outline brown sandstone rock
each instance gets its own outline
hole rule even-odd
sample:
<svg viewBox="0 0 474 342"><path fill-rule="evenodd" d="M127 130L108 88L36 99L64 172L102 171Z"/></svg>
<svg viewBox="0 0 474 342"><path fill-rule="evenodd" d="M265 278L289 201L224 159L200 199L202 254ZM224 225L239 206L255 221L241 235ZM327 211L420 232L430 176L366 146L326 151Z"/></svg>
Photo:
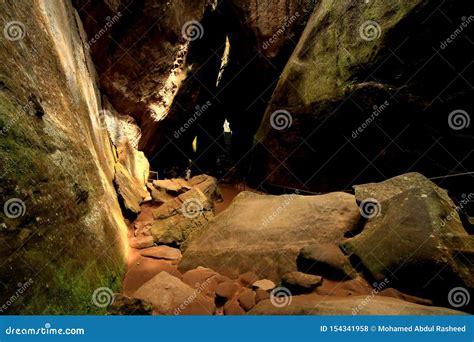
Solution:
<svg viewBox="0 0 474 342"><path fill-rule="evenodd" d="M262 279L262 280L255 281L252 285L253 289L254 288L260 289L265 291L269 291L275 288L276 287L275 283L270 280L266 279Z"/></svg>
<svg viewBox="0 0 474 342"><path fill-rule="evenodd" d="M210 299L204 297L195 290L177 278L172 276L166 272L161 272L144 284L135 292L133 296L150 302L158 313L163 314L185 314L190 311L199 310L203 314L213 314L215 306L210 305ZM203 309L199 309L199 304L202 304ZM198 304L192 305L193 301Z"/></svg>
<svg viewBox="0 0 474 342"><path fill-rule="evenodd" d="M301 272L290 272L283 275L282 280L282 285L290 290L291 294L297 294L311 291L322 284L322 277L303 273Z"/></svg>
<svg viewBox="0 0 474 342"><path fill-rule="evenodd" d="M255 306L256 302L256 293L253 291L249 289L243 289L243 291L239 294L238 299L238 301L240 305L245 311L249 311L251 308Z"/></svg>
<svg viewBox="0 0 474 342"><path fill-rule="evenodd" d="M182 256L180 250L178 249L167 246L154 246L156 247L152 247L144 249L140 251L140 255L147 257L159 259L176 260L180 260Z"/></svg>
<svg viewBox="0 0 474 342"><path fill-rule="evenodd" d="M130 247L140 249L148 248L153 246L154 244L153 237L151 236L139 236L129 239L129 243Z"/></svg>
<svg viewBox="0 0 474 342"><path fill-rule="evenodd" d="M338 246L334 244L312 244L312 245L304 247L300 252L297 259L298 270L302 272L324 276L326 278L336 279L341 280L355 277L356 273L352 267L347 256L345 256Z"/></svg>
<svg viewBox="0 0 474 342"><path fill-rule="evenodd" d="M207 265L221 274L234 278L247 271L251 270L260 276L277 282L284 273L296 271L296 259L300 249L315 242L336 244L344 241L344 234L358 225L360 214L354 196L344 193L334 193L318 196L275 196L259 195L248 192L242 192L237 196L229 207L210 222L190 242L179 265L180 270L186 271L202 264ZM256 279L247 283L252 284Z"/></svg>
<svg viewBox="0 0 474 342"><path fill-rule="evenodd" d="M119 163L115 163L115 175L114 182L116 186L118 194L119 194L126 209L130 211L135 214L138 214L141 210L140 205L143 201L148 195L148 193L138 181L134 178L130 174L126 167Z"/></svg>
<svg viewBox="0 0 474 342"><path fill-rule="evenodd" d="M236 292L238 288L238 287L235 283L231 282L221 282L217 287L215 292L217 296L218 296L225 299L229 299L233 297Z"/></svg>
<svg viewBox="0 0 474 342"><path fill-rule="evenodd" d="M237 301L228 301L224 306L224 311L225 315L244 315L245 313L244 309L241 307Z"/></svg>
<svg viewBox="0 0 474 342"><path fill-rule="evenodd" d="M260 302L248 313L254 315L452 315L462 315L462 312L446 308L420 305L407 302L397 299L387 297L377 296L368 301L366 296L357 296L349 298L336 298L322 297L300 296L293 296L290 304L286 306L276 307L268 299Z"/></svg>

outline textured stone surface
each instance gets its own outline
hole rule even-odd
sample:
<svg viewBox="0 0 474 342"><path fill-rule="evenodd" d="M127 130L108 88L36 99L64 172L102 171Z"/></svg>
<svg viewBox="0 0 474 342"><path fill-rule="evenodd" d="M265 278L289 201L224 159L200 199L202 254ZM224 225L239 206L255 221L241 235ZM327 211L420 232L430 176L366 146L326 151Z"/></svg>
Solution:
<svg viewBox="0 0 474 342"><path fill-rule="evenodd" d="M453 84L452 70L464 70L471 60L462 52L472 47L469 41L457 40L457 44L442 47L443 57L438 58L432 48L440 46L450 34L445 30L446 18L456 18L453 31L461 24L465 14L472 12L474 5L470 2L463 3L445 2L439 6L431 1L421 0L381 2L320 0L279 79L256 138L264 145L259 156L254 158L254 175L258 181L317 191L333 191L370 180L390 177L415 169L429 175L444 175L453 167L447 159L446 150L457 160L462 160L470 153L473 136L467 129L457 131L448 128L446 120L451 112L459 108L471 113L473 90L468 84ZM271 114L281 110L289 111L287 129L277 130L272 128ZM473 189L453 180L448 180L458 196ZM433 139L442 139L442 146L433 146ZM455 171L464 172L464 168L458 165ZM417 63L421 60L430 61L422 66Z"/></svg>
<svg viewBox="0 0 474 342"><path fill-rule="evenodd" d="M366 187L362 185L356 187L356 194L362 198L367 195L382 199L379 203L379 214L369 219L361 233L341 245L350 254L357 256L365 267L377 281L388 277L394 286L418 295L430 295L445 303L448 291L457 286L473 289L474 283L474 270L473 266L474 239L465 230L453 203L445 190L441 189L419 174L407 174L376 184L370 184Z"/></svg>
<svg viewBox="0 0 474 342"><path fill-rule="evenodd" d="M133 296L147 301L151 303L156 311L161 314L174 314L178 313L182 314L186 312L185 310L197 310L200 302L207 310L202 314L212 314L214 309L210 300L202 296L191 287L175 277L166 272L161 272L143 285L135 292ZM197 302L191 309L190 306L193 302Z"/></svg>
<svg viewBox="0 0 474 342"><path fill-rule="evenodd" d="M159 259L176 260L180 260L182 255L179 249L170 247L168 246L155 246L157 247L153 247L142 250L140 253L143 256Z"/></svg>
<svg viewBox="0 0 474 342"><path fill-rule="evenodd" d="M269 300L260 301L249 313L255 315L351 315L355 314L360 315L463 315L463 312L446 308L419 305L392 298L377 296L367 302L366 296L358 296L350 298L337 299L305 296L294 296L290 305L279 307L274 306Z"/></svg>
<svg viewBox="0 0 474 342"><path fill-rule="evenodd" d="M34 281L19 301L10 306L7 313L50 314L91 314L105 311L89 304L95 288L107 286L116 292L120 289L126 251L126 226L117 199L112 181L114 177L114 153L106 130L101 127L103 115L94 66L83 43L87 40L80 21L69 1L44 1L22 2L1 2L0 11L2 22L2 35L0 41L0 194L2 208L7 199L17 198L24 203L24 214L14 218L7 217L0 210L0 222L9 228L0 235L0 281L2 285L0 300L3 304L18 290L17 283L25 283L31 277ZM16 40L8 40L3 31L7 23L18 21ZM20 228L31 229L32 233L24 241L17 238Z"/></svg>
<svg viewBox="0 0 474 342"><path fill-rule="evenodd" d="M323 280L322 277L304 273L300 272L290 272L283 275L282 280L282 286L288 288L292 294L297 294L306 292L310 292L317 287L321 285Z"/></svg>
<svg viewBox="0 0 474 342"><path fill-rule="evenodd" d="M313 244L312 245L304 247L300 252L297 259L298 270L305 273L309 273L323 276L323 277L340 280L352 278L356 276L356 273L349 261L348 257L344 255L344 254L336 244Z"/></svg>
<svg viewBox="0 0 474 342"><path fill-rule="evenodd" d="M111 305L107 307L107 310L110 315L151 315L153 311L153 307L151 303L137 298L132 298L119 294L114 294L114 299Z"/></svg>
<svg viewBox="0 0 474 342"><path fill-rule="evenodd" d="M260 278L277 280L285 273L296 270L296 258L301 248L315 242L328 243L338 243L342 241L346 232L352 230L357 225L360 215L354 196L343 193L335 193L319 196L273 196L259 195L248 192L242 192L235 198L230 207L216 217L199 233L193 238L184 254L179 267L184 271L202 264L234 279L244 272L253 271Z"/></svg>
<svg viewBox="0 0 474 342"><path fill-rule="evenodd" d="M141 212L140 206L148 194L139 181L131 175L127 168L121 163L115 163L115 176L114 181L119 195L125 208L135 215Z"/></svg>

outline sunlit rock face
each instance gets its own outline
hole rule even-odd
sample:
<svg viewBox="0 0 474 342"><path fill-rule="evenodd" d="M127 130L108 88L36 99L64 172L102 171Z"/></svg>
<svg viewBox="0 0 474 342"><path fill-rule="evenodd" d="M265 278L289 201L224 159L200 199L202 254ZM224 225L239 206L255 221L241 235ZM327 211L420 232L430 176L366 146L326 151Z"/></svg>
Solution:
<svg viewBox="0 0 474 342"><path fill-rule="evenodd" d="M196 23L202 19L204 12L212 7L211 1L201 0L195 1L191 4L187 1L158 1L154 0L138 1L91 2L89 1L77 0L73 2L81 17L88 36L88 44L100 76L100 86L117 110L122 114L130 115L136 119L142 130L142 140L139 147L150 154L156 151L150 146L154 141L158 123L167 117L169 108L188 71L186 60L190 42L204 34L202 27ZM160 137L159 144L167 140Z"/></svg>
<svg viewBox="0 0 474 342"><path fill-rule="evenodd" d="M454 172L465 172L473 161L472 149L473 137L466 124L467 118L464 112L473 114L472 97L472 59L465 53L472 48L472 39L468 39L471 30L467 13L472 13L473 2L452 1L441 4L423 0L380 2L376 1L324 1L318 3L290 59L280 77L256 138L262 145L261 155L255 159L253 174L261 173L257 181L323 191L348 189L353 184L382 179L409 171L419 171L429 176L439 176ZM454 178L443 182L443 186L453 189L457 186ZM451 113L458 110L458 123L448 121ZM456 39L449 44L446 40L457 30ZM458 193L470 193L463 185Z"/></svg>
<svg viewBox="0 0 474 342"><path fill-rule="evenodd" d="M0 302L9 304L1 308L2 312L31 314L52 313L94 313L101 309L90 301L95 289L105 287L115 291L120 288L125 253L126 228L113 185L115 156L105 125L100 95L96 85L97 76L88 52L84 47L86 36L77 13L67 1L13 2L2 2L0 14L4 34L0 40L0 123L0 196L2 208L0 215ZM20 287L22 291L21 297L16 296Z"/></svg>

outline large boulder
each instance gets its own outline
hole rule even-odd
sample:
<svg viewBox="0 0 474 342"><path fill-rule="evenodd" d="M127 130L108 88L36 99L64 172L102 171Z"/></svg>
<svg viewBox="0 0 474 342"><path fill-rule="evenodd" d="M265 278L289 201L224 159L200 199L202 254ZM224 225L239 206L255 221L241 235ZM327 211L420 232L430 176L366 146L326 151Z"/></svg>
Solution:
<svg viewBox="0 0 474 342"><path fill-rule="evenodd" d="M344 234L357 226L360 218L359 209L356 204L354 196L344 193L334 193L318 196L299 196L295 195L277 196L260 195L249 192L241 192L227 209L217 216L191 240L178 268L188 270L201 265L212 269L224 275L234 278L252 269L260 278L267 278L278 281L283 274L296 270L296 258L301 248L316 242L338 244L344 239Z"/></svg>
<svg viewBox="0 0 474 342"><path fill-rule="evenodd" d="M258 303L248 314L255 315L338 315L438 315L462 315L462 312L446 308L420 305L393 298L378 296L372 297L362 296L358 296L347 298L337 298L302 296L294 296L282 303L278 302L277 305L272 304L271 300L264 300ZM284 303L288 303L288 305L281 305Z"/></svg>
<svg viewBox="0 0 474 342"><path fill-rule="evenodd" d="M356 276L356 273L351 264L348 257L343 253L339 247L333 244L312 244L312 245L304 247L300 252L297 259L298 270L305 273L316 274L332 279L343 280L352 278Z"/></svg>
<svg viewBox="0 0 474 342"><path fill-rule="evenodd" d="M454 204L445 190L439 188L420 174L412 173L393 178L377 184L360 185L356 187L356 195L361 203L361 212L369 219L362 232L341 245L350 254L356 256L374 279L379 280L388 277L394 286L416 294L428 294L445 303L450 290L457 286L461 286L470 289L474 288L474 238L467 233L462 224Z"/></svg>
<svg viewBox="0 0 474 342"><path fill-rule="evenodd" d="M257 181L319 191L332 191L372 179L385 179L415 168L427 174L444 175L449 170L465 172L473 140L473 135L467 128L472 107L473 89L468 83L453 81L453 70L464 71L459 74L467 80L470 60L463 52L473 47L468 39L457 39L455 44L445 43L451 32L458 32L466 23L466 13L473 13L474 2L445 1L441 4L425 0L393 1L343 1L321 0L317 5L299 41L283 71L267 108L256 138L262 144L261 155L254 158L254 176L260 175ZM461 178L444 181L450 183L458 196L474 189ZM455 18L446 33L446 18ZM449 164L453 160L464 161L460 163ZM443 54L438 56L433 47Z"/></svg>
<svg viewBox="0 0 474 342"><path fill-rule="evenodd" d="M203 174L192 177L189 181L189 184L194 187L198 189L203 193L211 200L215 202L222 202L223 198L222 194L218 188L217 179L214 177Z"/></svg>
<svg viewBox="0 0 474 342"><path fill-rule="evenodd" d="M205 225L214 217L213 211L204 211L200 212L197 212L197 215L191 217L187 217L181 214L176 215L163 219L156 220L152 225L150 229L150 233L153 237L155 242L161 244L180 245L183 250L186 245L186 241L196 234L198 234L200 230L204 229Z"/></svg>

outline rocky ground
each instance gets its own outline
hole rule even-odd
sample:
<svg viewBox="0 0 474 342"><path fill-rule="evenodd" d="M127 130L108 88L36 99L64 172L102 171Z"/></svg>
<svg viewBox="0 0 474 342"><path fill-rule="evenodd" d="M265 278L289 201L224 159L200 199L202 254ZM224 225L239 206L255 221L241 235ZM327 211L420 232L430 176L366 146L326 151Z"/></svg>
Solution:
<svg viewBox="0 0 474 342"><path fill-rule="evenodd" d="M473 282L472 263L473 239L462 226L453 203L446 192L419 174L411 173L378 183L355 186L355 194L333 193L317 196L284 195L274 196L248 191L239 186L225 185L218 187L216 179L205 175L196 176L188 181L183 179L161 180L146 184L152 197L141 205L141 212L129 225L130 256L122 294L116 296L108 312L116 314L201 315L285 314L353 315L358 314L418 314L436 315L463 314L455 308L469 312L473 309L467 304L457 307L449 291L458 286L472 290Z"/></svg>

